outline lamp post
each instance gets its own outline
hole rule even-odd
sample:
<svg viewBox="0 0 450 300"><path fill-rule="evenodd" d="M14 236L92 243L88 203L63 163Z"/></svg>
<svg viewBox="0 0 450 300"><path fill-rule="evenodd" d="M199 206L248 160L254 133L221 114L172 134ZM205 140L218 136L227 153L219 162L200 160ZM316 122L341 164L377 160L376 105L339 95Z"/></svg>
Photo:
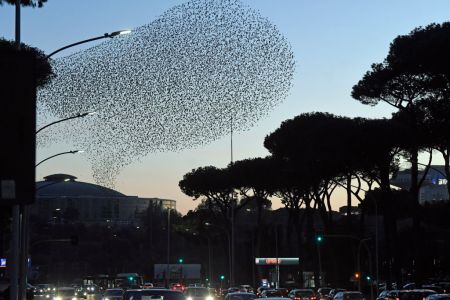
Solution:
<svg viewBox="0 0 450 300"><path fill-rule="evenodd" d="M232 250L230 233L225 229L221 227L208 222L205 222L204 225L210 227L215 227L225 232L227 236L229 252L228 250L228 254L229 266L230 284L231 283L232 265ZM222 280L221 283L222 285Z"/></svg>
<svg viewBox="0 0 450 300"><path fill-rule="evenodd" d="M167 254L166 273L166 288L169 288L170 276L170 212L171 208L167 208Z"/></svg>
<svg viewBox="0 0 450 300"><path fill-rule="evenodd" d="M36 167L45 162L55 157L67 154L73 154L82 153L85 151L83 150L74 150L70 151L67 151L59 153L56 154L48 157L42 160L34 166Z"/></svg>
<svg viewBox="0 0 450 300"><path fill-rule="evenodd" d="M73 119L86 117L87 116L95 114L97 112L87 112L83 113L80 113L76 115L72 116L59 120L52 122L42 127L36 131L36 135L37 134L46 128L56 124L59 123Z"/></svg>
<svg viewBox="0 0 450 300"><path fill-rule="evenodd" d="M12 209L12 236L11 247L12 251L10 272L11 276L10 285L10 300L16 300L20 297L21 300L25 300L26 296L26 286L27 282L26 275L27 258L28 228L27 220L28 218L27 207L24 205L15 205ZM68 48L93 41L105 38L111 38L115 36L125 34L131 32L130 30L122 30L104 34L104 35L80 41L60 48L45 57L48 59L55 54ZM15 41L18 47L20 47L20 0L16 0L15 5L16 9L15 10ZM86 113L51 123L39 129L36 133L38 133L45 128L57 123L79 117L83 117L93 113ZM58 155L56 155L46 159L47 160ZM35 165L37 166L45 160Z"/></svg>
<svg viewBox="0 0 450 300"><path fill-rule="evenodd" d="M112 32L110 33L106 33L103 35L91 38L74 43L67 45L52 52L48 55L46 57L47 59L59 52L72 47L82 44L106 38L112 38L119 35L127 34L131 32L130 30L121 30L119 31Z"/></svg>

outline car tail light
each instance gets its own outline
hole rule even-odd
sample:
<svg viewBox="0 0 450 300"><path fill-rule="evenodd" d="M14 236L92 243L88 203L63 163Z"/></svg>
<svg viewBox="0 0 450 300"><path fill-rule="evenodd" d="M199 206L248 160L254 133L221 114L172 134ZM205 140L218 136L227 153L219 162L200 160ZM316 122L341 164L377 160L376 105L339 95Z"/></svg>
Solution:
<svg viewBox="0 0 450 300"><path fill-rule="evenodd" d="M301 300L301 297L300 296L296 296L295 295L294 300Z"/></svg>
<svg viewBox="0 0 450 300"><path fill-rule="evenodd" d="M396 297L395 300L400 300L399 297Z"/></svg>
<svg viewBox="0 0 450 300"><path fill-rule="evenodd" d="M316 300L316 296L312 296L311 295L310 300Z"/></svg>

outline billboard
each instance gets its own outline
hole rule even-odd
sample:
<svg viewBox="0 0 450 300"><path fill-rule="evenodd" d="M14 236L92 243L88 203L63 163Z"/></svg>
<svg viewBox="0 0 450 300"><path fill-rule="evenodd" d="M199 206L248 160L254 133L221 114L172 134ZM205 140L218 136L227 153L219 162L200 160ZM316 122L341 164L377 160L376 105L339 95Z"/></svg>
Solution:
<svg viewBox="0 0 450 300"><path fill-rule="evenodd" d="M296 258L255 258L255 264L258 265L298 265L299 263L299 259L298 257Z"/></svg>

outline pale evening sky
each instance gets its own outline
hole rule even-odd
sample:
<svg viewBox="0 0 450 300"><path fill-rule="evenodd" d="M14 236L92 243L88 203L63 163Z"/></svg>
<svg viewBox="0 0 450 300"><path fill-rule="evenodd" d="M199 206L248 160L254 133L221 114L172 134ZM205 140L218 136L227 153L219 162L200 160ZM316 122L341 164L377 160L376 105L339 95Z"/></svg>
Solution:
<svg viewBox="0 0 450 300"><path fill-rule="evenodd" d="M390 42L398 35L409 33L415 27L449 21L450 1L446 0L419 1L415 0L379 0L375 1L341 0L241 0L246 4L257 10L275 24L291 45L295 56L296 68L293 85L289 96L265 118L248 131L236 133L234 137L234 160L265 156L269 153L263 146L264 137L278 127L282 121L306 112L324 111L339 115L370 117L388 117L392 111L387 105L364 106L350 97L351 88L369 68L372 63L381 62L387 53ZM63 0L49 0L42 9L22 8L22 41L47 53L71 43L120 29L131 29L150 23L165 11L178 4L186 2L182 0L81 0L77 1ZM176 199L179 212L185 213L199 204L182 193L178 187L178 182L184 174L197 167L211 165L224 168L230 161L230 137L226 136L205 146L174 153L151 154L125 168L117 178L116 190L128 195ZM93 182L89 165L83 155L60 156L37 167L36 176L38 180L47 175L55 173L65 173L73 175L82 181ZM14 39L14 6L4 5L0 7L0 37ZM59 152L73 149L68 145L58 144L44 149L37 149L37 161ZM344 195L337 193L335 197L336 208L343 204ZM60 57L86 47L61 52ZM274 207L280 206L275 202Z"/></svg>

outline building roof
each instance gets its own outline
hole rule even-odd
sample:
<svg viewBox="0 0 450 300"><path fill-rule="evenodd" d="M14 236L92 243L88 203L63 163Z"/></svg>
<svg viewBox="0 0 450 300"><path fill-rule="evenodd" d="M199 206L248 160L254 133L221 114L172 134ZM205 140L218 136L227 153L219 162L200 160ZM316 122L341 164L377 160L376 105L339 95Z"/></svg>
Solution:
<svg viewBox="0 0 450 300"><path fill-rule="evenodd" d="M36 183L36 189L37 197L126 197L126 195L114 190L99 185L83 182L76 181L77 177L67 174L55 174L44 177L44 181L40 181Z"/></svg>

